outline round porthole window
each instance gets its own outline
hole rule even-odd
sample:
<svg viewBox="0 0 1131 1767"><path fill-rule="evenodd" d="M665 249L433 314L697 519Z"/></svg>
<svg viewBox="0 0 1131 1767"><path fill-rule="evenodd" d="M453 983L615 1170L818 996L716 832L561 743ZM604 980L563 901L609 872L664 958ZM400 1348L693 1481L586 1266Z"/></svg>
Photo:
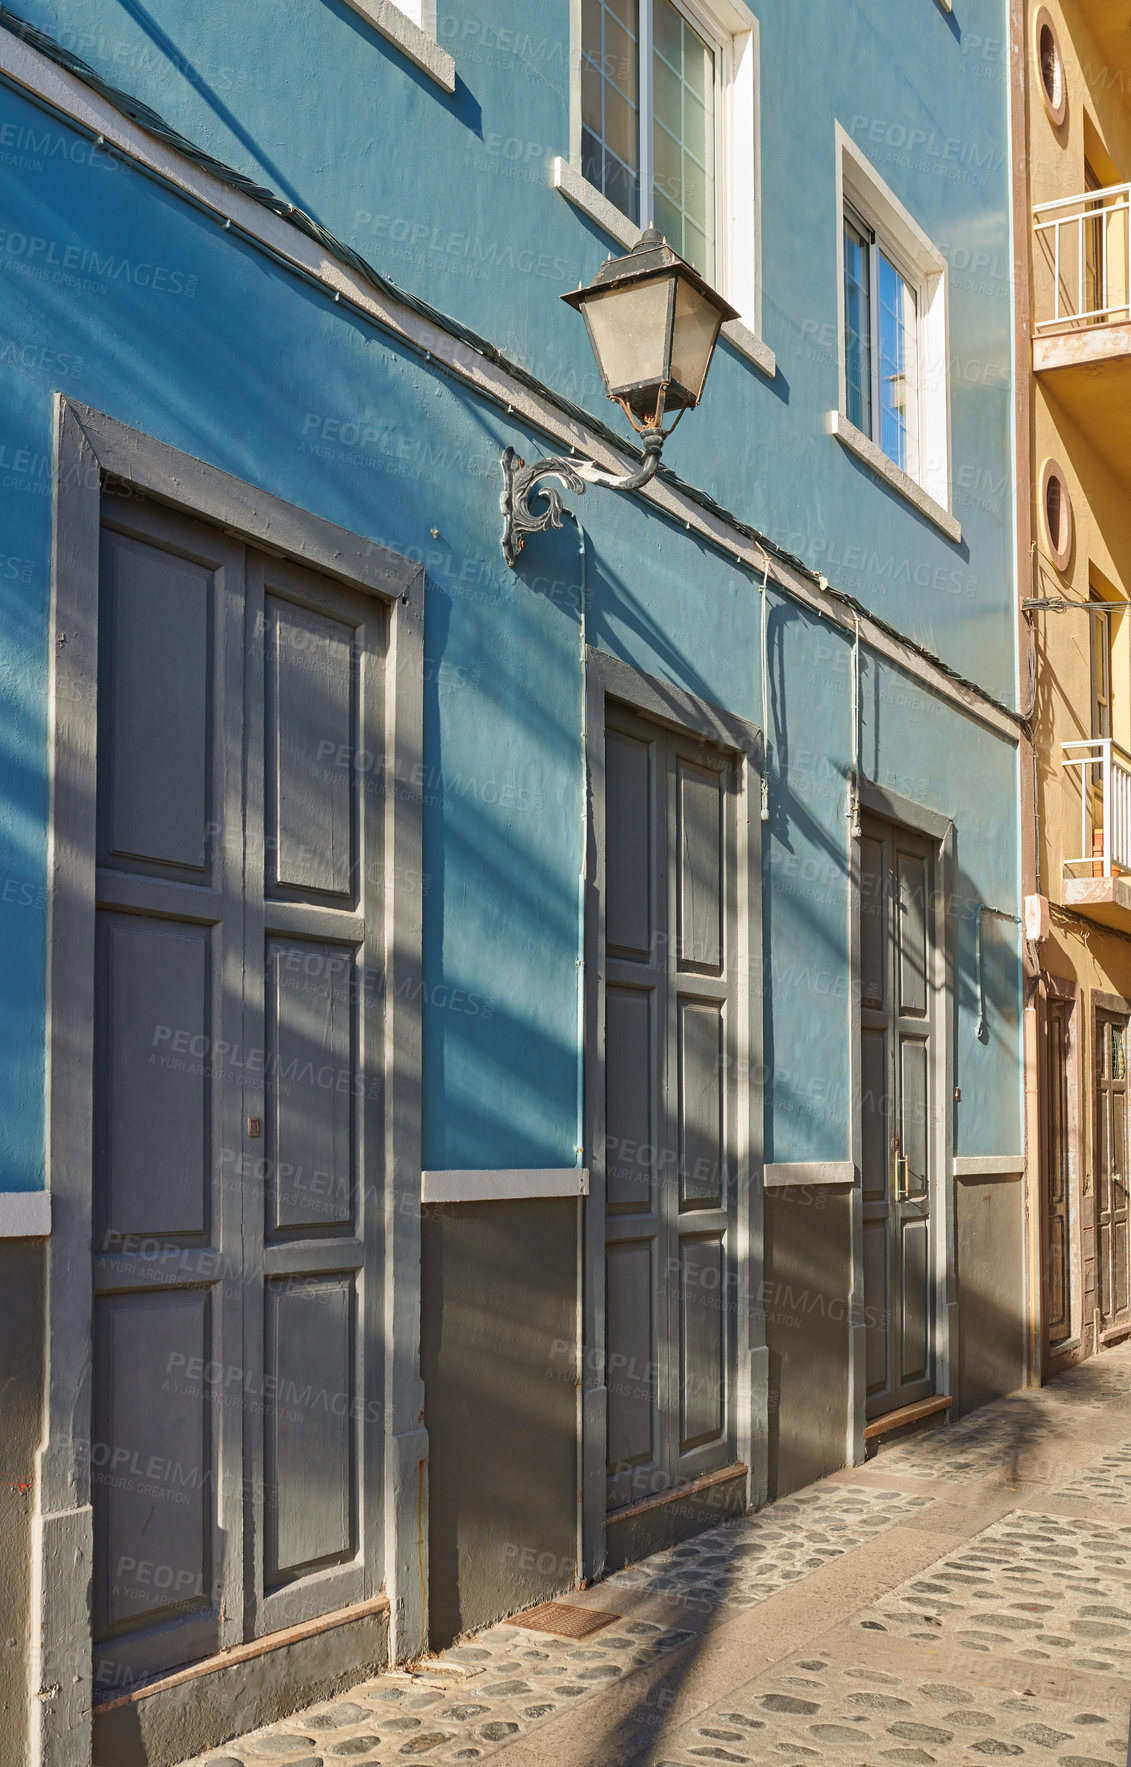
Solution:
<svg viewBox="0 0 1131 1767"><path fill-rule="evenodd" d="M1057 462L1051 459L1046 461L1041 475L1040 498L1040 512L1046 550L1057 570L1062 573L1067 569L1072 551L1073 537L1073 516L1071 499L1063 471Z"/></svg>
<svg viewBox="0 0 1131 1767"><path fill-rule="evenodd" d="M1038 9L1034 23L1034 45L1041 92L1047 112L1055 127L1059 127L1066 119L1067 93L1065 73L1059 38L1048 7L1042 5Z"/></svg>

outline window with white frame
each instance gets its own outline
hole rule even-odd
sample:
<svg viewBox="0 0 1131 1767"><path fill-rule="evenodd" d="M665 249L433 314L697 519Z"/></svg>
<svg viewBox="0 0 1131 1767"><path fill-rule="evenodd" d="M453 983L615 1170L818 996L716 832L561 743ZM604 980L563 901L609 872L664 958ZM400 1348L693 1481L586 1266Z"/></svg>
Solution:
<svg viewBox="0 0 1131 1767"><path fill-rule="evenodd" d="M756 122L758 35L756 19L743 0L574 0L574 85L570 159L554 161L554 182L564 195L596 219L627 250L650 224L740 311L741 321L727 328L727 335L772 374L773 357L760 340L758 140Z"/></svg>
<svg viewBox="0 0 1131 1767"><path fill-rule="evenodd" d="M875 229L846 201L844 212L844 289L845 415L854 426L875 442L892 462L917 480L919 468L920 328L919 324L920 290L917 276L900 262L893 247L880 240Z"/></svg>
<svg viewBox="0 0 1131 1767"><path fill-rule="evenodd" d="M947 363L946 264L941 253L838 124L839 300L841 315L840 401L831 423L832 431L907 495L952 538L958 537L958 524L950 514L949 417Z"/></svg>

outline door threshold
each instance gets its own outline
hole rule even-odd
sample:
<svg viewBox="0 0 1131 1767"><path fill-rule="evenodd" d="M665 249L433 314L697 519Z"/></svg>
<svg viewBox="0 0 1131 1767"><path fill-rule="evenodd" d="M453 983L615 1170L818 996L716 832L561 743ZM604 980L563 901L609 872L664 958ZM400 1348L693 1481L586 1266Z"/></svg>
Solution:
<svg viewBox="0 0 1131 1767"><path fill-rule="evenodd" d="M1131 1334L1131 1318L1119 1324L1111 1326L1099 1334L1099 1342L1105 1346L1119 1341Z"/></svg>
<svg viewBox="0 0 1131 1767"><path fill-rule="evenodd" d="M866 1423L864 1430L864 1441L871 1441L911 1424L950 1409L953 1402L951 1396L935 1396L904 1406ZM1131 1330L1131 1324L1126 1329Z"/></svg>
<svg viewBox="0 0 1131 1767"><path fill-rule="evenodd" d="M728 1483L747 1476L749 1469L745 1463L737 1462L727 1467L680 1484L607 1512L606 1523L612 1525L681 1499L691 1497L721 1484Z"/></svg>
<svg viewBox="0 0 1131 1767"><path fill-rule="evenodd" d="M389 1597L382 1595L228 1648L150 1681L124 1694L100 1700L95 1693L95 1710L99 1715L133 1704L196 1679L215 1674L234 1666L350 1623L389 1610Z"/></svg>

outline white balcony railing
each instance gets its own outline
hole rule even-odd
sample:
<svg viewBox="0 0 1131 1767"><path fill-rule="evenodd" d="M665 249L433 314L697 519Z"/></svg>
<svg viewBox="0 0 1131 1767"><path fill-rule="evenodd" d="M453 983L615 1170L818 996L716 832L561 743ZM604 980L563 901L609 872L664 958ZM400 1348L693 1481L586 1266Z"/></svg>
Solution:
<svg viewBox="0 0 1131 1767"><path fill-rule="evenodd" d="M1131 758L1109 738L1063 742L1064 766L1079 769L1081 793L1081 855L1064 861L1068 867L1087 867L1087 875L1101 875L1107 879L1121 872L1131 872Z"/></svg>
<svg viewBox="0 0 1131 1767"><path fill-rule="evenodd" d="M1034 330L1037 334L1058 328L1131 320L1131 185L1123 184L1041 204L1034 209L1034 228L1037 246Z"/></svg>

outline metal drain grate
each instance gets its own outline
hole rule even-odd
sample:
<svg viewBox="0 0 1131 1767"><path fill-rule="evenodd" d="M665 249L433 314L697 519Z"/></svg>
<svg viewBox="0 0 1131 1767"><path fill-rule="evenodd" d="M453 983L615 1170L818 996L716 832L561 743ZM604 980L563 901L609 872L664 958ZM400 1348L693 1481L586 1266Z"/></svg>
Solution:
<svg viewBox="0 0 1131 1767"><path fill-rule="evenodd" d="M620 1615L586 1607L559 1602L547 1602L513 1618L511 1623L524 1628L568 1638L580 1638L585 1637L618 1620Z"/></svg>

